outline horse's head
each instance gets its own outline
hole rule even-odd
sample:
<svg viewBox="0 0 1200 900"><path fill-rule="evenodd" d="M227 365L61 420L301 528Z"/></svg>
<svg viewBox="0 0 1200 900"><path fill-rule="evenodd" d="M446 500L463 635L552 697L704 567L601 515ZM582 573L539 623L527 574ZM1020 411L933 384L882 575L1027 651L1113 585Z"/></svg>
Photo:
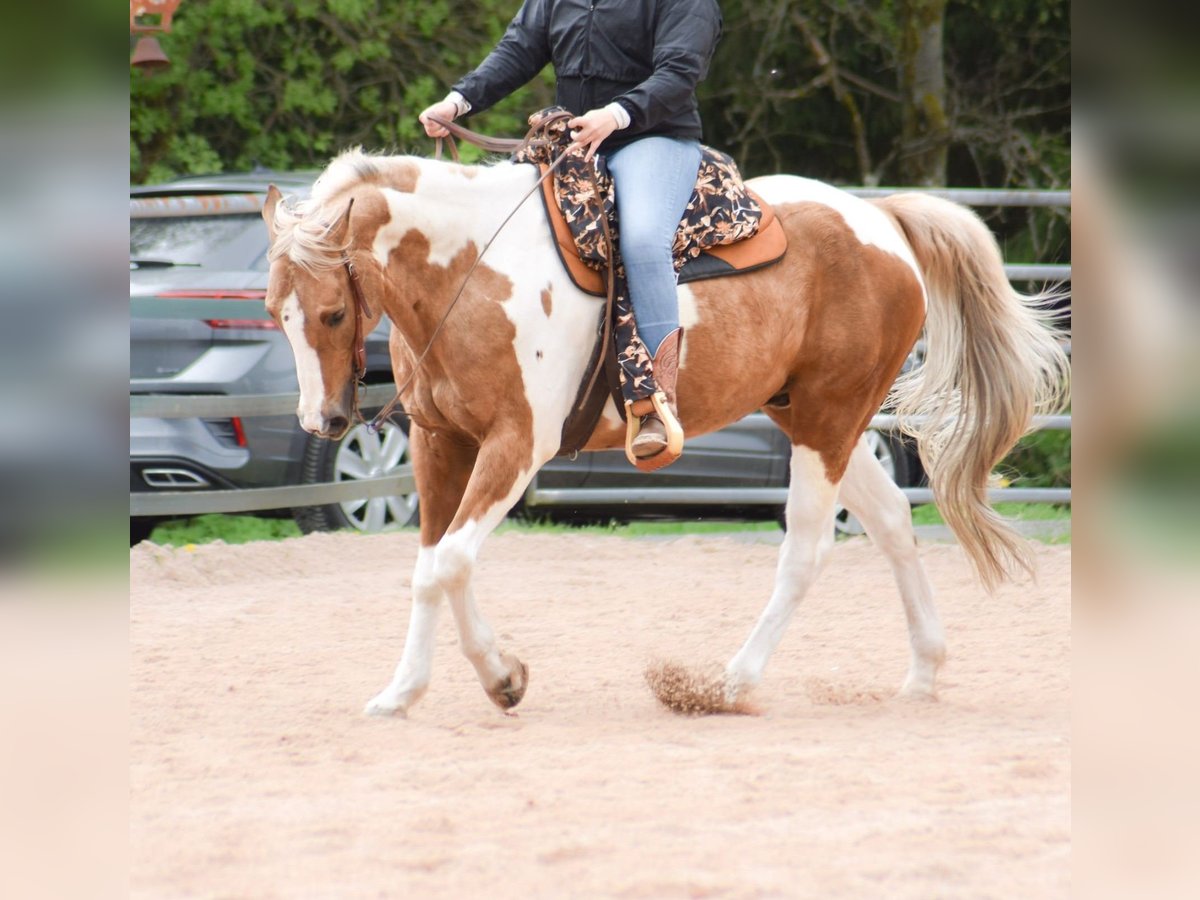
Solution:
<svg viewBox="0 0 1200 900"><path fill-rule="evenodd" d="M271 184L263 211L270 238L270 266L266 307L287 338L294 355L300 391L297 413L301 426L310 433L334 439L342 437L352 425L357 376L364 361L360 357L363 338L378 320L358 302L351 284L351 271L346 262L355 258L351 246L350 222L353 200L348 199L334 215L323 214L318 208L293 210L280 208L281 193Z"/></svg>

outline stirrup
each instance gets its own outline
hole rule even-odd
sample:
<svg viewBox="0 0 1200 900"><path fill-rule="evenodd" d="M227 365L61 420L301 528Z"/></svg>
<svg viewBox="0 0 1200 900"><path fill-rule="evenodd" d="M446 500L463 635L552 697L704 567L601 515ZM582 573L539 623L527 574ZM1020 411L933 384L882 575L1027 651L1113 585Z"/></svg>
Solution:
<svg viewBox="0 0 1200 900"><path fill-rule="evenodd" d="M667 401L665 394L659 389L648 400L639 401L639 404L651 403L653 412L658 415L666 430L667 444L662 450L652 456L640 458L634 455L632 445L637 432L640 415L633 412L633 401L625 400L625 407L627 426L625 451L628 461L642 472L653 472L670 464L681 456L684 440L683 429Z"/></svg>

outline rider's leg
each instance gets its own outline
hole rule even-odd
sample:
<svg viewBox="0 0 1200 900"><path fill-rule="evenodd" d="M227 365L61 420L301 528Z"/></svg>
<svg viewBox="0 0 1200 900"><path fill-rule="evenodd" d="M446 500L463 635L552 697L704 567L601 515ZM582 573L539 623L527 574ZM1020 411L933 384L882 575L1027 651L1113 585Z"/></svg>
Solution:
<svg viewBox="0 0 1200 900"><path fill-rule="evenodd" d="M620 246L638 331L654 361L654 379L674 408L675 382L680 338L676 278L671 251L678 225L694 189L701 157L700 147L696 141L656 136L640 139L617 150L606 159L613 180L620 223ZM634 454L640 457L657 454L666 444L665 428L654 413L643 417L642 428L634 442Z"/></svg>

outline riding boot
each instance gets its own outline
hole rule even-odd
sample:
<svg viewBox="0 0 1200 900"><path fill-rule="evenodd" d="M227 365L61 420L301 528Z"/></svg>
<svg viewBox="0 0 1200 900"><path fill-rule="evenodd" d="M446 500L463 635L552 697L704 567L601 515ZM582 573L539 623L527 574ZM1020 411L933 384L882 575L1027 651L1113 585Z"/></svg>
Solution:
<svg viewBox="0 0 1200 900"><path fill-rule="evenodd" d="M627 456L640 470L651 471L666 466L678 458L682 450L683 430L678 421L676 394L679 354L683 333L683 328L677 328L662 340L652 364L652 374L658 390L650 397L627 404L627 414L630 422L627 434ZM633 435L633 418L638 420L636 436Z"/></svg>

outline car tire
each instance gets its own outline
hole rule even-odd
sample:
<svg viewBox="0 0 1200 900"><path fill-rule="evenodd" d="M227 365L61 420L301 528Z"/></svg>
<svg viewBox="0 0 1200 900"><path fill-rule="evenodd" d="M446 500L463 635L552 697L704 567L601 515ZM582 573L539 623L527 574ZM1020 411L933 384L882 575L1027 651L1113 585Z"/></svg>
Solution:
<svg viewBox="0 0 1200 900"><path fill-rule="evenodd" d="M868 445L889 476L897 485L904 487L910 485L914 471L909 449L900 435L868 429L865 433ZM835 514L835 530L838 535L855 536L865 534L865 529L859 520L843 507L838 504Z"/></svg>
<svg viewBox="0 0 1200 900"><path fill-rule="evenodd" d="M148 539L161 520L157 518L149 517L130 517L130 548L144 540Z"/></svg>
<svg viewBox="0 0 1200 900"><path fill-rule="evenodd" d="M386 421L378 433L372 433L365 422L358 423L338 442L309 435L302 463L301 483L314 484L346 481L385 475L410 462L407 420L399 416ZM419 503L417 493L295 508L292 516L303 533L349 529L371 533L393 528L416 525L419 521ZM365 413L368 421L372 413Z"/></svg>

